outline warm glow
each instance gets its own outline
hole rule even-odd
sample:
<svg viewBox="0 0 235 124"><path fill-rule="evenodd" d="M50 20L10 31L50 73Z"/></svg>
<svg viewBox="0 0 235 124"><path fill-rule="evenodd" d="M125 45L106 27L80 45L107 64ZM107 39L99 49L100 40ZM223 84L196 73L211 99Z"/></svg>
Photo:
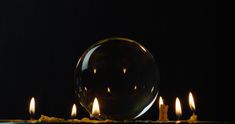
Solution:
<svg viewBox="0 0 235 124"><path fill-rule="evenodd" d="M94 68L93 71L94 74L96 74L96 68Z"/></svg>
<svg viewBox="0 0 235 124"><path fill-rule="evenodd" d="M74 118L77 116L77 109L75 104L74 103L72 109L71 113L71 117Z"/></svg>
<svg viewBox="0 0 235 124"><path fill-rule="evenodd" d="M177 96L175 104L175 109L176 115L178 116L178 120L182 114L181 104L179 98Z"/></svg>
<svg viewBox="0 0 235 124"><path fill-rule="evenodd" d="M108 94L109 93L111 93L111 91L109 87L107 89Z"/></svg>
<svg viewBox="0 0 235 124"><path fill-rule="evenodd" d="M137 90L137 86L135 84L134 89L135 90Z"/></svg>
<svg viewBox="0 0 235 124"><path fill-rule="evenodd" d="M123 68L123 73L126 74L126 68Z"/></svg>
<svg viewBox="0 0 235 124"><path fill-rule="evenodd" d="M100 115L100 111L99 106L98 99L95 97L93 104L92 111L92 115L95 116Z"/></svg>
<svg viewBox="0 0 235 124"><path fill-rule="evenodd" d="M195 105L192 93L190 91L189 96L189 105L191 110L194 111L195 111L196 107L195 109Z"/></svg>
<svg viewBox="0 0 235 124"><path fill-rule="evenodd" d="M30 116L31 115L35 114L35 101L34 97L32 97L30 102L29 111Z"/></svg>
<svg viewBox="0 0 235 124"><path fill-rule="evenodd" d="M160 110L160 106L164 104L162 97L160 95L159 102L159 108Z"/></svg>

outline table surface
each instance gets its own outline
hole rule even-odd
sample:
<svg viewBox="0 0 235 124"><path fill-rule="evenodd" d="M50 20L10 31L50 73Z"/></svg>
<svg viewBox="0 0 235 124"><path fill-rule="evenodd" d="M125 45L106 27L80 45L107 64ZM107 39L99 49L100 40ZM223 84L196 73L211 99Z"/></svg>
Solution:
<svg viewBox="0 0 235 124"><path fill-rule="evenodd" d="M14 120L0 120L0 124L59 124L57 123L66 124L86 124L103 123L113 123L117 124L122 123L143 123L160 124L191 124L189 123L196 124L233 124L230 122L212 121L195 121L191 122L187 121L155 121L147 120L141 121L143 120L129 121L79 121L81 122L77 121L73 122L74 121L65 121L61 122L63 121L55 122L57 121L53 122L46 122L32 121L28 122L30 121Z"/></svg>

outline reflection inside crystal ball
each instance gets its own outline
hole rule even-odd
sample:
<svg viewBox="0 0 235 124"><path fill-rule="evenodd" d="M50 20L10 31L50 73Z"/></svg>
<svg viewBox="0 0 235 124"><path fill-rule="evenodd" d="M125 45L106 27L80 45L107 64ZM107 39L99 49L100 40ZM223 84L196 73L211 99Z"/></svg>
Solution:
<svg viewBox="0 0 235 124"><path fill-rule="evenodd" d="M153 104L157 96L159 88L158 86L159 82L159 74L156 62L150 52L144 47L135 41L125 38L109 38L97 42L90 47L83 53L78 62L76 67L75 74L75 91L81 105L91 114L92 110L92 105L95 97L99 100L100 116L98 119L127 120L136 119L147 111Z"/></svg>

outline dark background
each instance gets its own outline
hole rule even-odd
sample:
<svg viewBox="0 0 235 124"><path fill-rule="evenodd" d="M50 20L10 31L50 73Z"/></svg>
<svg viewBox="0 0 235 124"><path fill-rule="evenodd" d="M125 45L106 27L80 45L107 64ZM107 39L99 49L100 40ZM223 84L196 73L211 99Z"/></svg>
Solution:
<svg viewBox="0 0 235 124"><path fill-rule="evenodd" d="M31 96L35 96L37 105L36 107L37 117L41 114L52 116L69 118L71 109L73 102L78 104L73 89L74 78L73 76L76 63L84 50L97 41L109 37L117 36L130 38L137 41L143 45L152 53L156 60L160 69L161 82L160 87L160 94L165 99L165 103L169 105L169 116L170 120L176 119L174 112L174 105L176 96L180 97L183 108L183 114L182 119L187 119L191 114L188 104L188 95L189 91L193 92L196 103L198 118L204 120L233 121L230 112L231 103L228 100L230 96L228 91L229 83L222 81L218 54L220 51L218 42L219 30L219 2L197 1L188 2L178 1L171 2L147 1L95 1L88 0L60 1L4 0L0 2L0 119L15 118L27 119L29 117L28 112L28 107ZM157 120L158 116L157 102L150 110L139 119ZM78 108L79 118L89 116L80 105Z"/></svg>

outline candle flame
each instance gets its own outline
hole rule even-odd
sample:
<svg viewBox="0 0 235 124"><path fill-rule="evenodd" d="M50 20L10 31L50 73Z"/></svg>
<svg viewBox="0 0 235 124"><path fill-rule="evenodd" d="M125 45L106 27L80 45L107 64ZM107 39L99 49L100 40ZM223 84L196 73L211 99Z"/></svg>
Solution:
<svg viewBox="0 0 235 124"><path fill-rule="evenodd" d="M76 104L73 104L71 113L71 117L74 118L77 116L77 111Z"/></svg>
<svg viewBox="0 0 235 124"><path fill-rule="evenodd" d="M111 93L111 91L109 87L107 89L108 94L109 93Z"/></svg>
<svg viewBox="0 0 235 124"><path fill-rule="evenodd" d="M35 101L34 97L32 97L30 102L29 111L30 115L33 115L35 112Z"/></svg>
<svg viewBox="0 0 235 124"><path fill-rule="evenodd" d="M95 67L93 70L94 75L95 74L96 74L97 71Z"/></svg>
<svg viewBox="0 0 235 124"><path fill-rule="evenodd" d="M125 68L123 68L123 73L126 74L127 69Z"/></svg>
<svg viewBox="0 0 235 124"><path fill-rule="evenodd" d="M159 102L159 108L160 110L160 106L163 105L164 105L164 103L162 97L160 95Z"/></svg>
<svg viewBox="0 0 235 124"><path fill-rule="evenodd" d="M189 105L191 110L194 111L195 111L196 108L195 105L192 93L190 91L189 96Z"/></svg>
<svg viewBox="0 0 235 124"><path fill-rule="evenodd" d="M92 110L92 114L93 116L100 115L100 111L99 106L98 99L95 97L93 104Z"/></svg>
<svg viewBox="0 0 235 124"><path fill-rule="evenodd" d="M176 115L178 116L178 120L182 114L181 104L179 98L177 96L175 104L175 109Z"/></svg>
<svg viewBox="0 0 235 124"><path fill-rule="evenodd" d="M134 88L134 90L137 90L137 85L135 85Z"/></svg>

